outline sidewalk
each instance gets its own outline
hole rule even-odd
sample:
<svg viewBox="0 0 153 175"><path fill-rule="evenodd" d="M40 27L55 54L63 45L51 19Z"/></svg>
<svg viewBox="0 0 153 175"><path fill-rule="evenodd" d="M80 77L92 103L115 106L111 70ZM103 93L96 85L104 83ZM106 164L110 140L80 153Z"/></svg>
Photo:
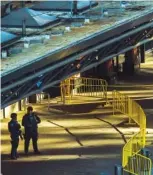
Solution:
<svg viewBox="0 0 153 175"><path fill-rule="evenodd" d="M28 157L23 156L23 141L20 141L19 152L21 156L17 161L13 161L9 159L8 155L10 150L9 139L9 134L7 130L7 125L8 119L4 119L2 122L2 173L5 175L13 174L26 175L43 175L41 174L50 175L98 175L103 172L107 175L112 175L114 171L114 164L121 164L121 154L124 141L121 136L112 126L105 122L105 120L110 123L115 125L120 123L124 121L126 117L122 115L117 115L112 117L112 112L110 108L105 108L97 107L91 111L87 113L64 114L60 111L53 112L49 112L45 106L42 105L38 106L38 104L35 108L42 120L42 122L39 127L39 147L42 153L39 157L32 154L32 147L30 147L30 153ZM21 121L22 116L24 112L19 112L19 121ZM103 121L99 120L95 117L102 119Z"/></svg>
<svg viewBox="0 0 153 175"><path fill-rule="evenodd" d="M138 127L123 127L121 123L128 119L127 117L119 113L114 116L112 114L112 108L108 107L103 108L101 105L95 103L83 106L83 110L79 113L80 106L77 106L78 111L74 109L75 113L72 113L74 107L70 106L68 111L68 106L64 108L52 106L48 112L48 105L34 105L34 110L36 110L42 121L39 127L39 147L42 153L41 155L37 156L33 155L32 146L30 144L30 152L28 157L25 157L23 153L24 145L24 141L20 141L19 152L21 157L16 161L9 160L10 142L9 134L7 130L7 124L10 119L5 119L1 121L2 125L2 135L1 139L2 143L2 173L5 175L15 174L24 175L62 175L99 175L104 172L107 175L114 175L114 164L121 164L122 156L122 149L124 145L124 141L121 135L113 126L116 126L124 135L127 140L133 136L139 129ZM142 98L137 101L145 110L147 117L147 147L153 152L153 110L150 104L152 99L147 100ZM25 112L19 112L18 115L19 122L20 122Z"/></svg>

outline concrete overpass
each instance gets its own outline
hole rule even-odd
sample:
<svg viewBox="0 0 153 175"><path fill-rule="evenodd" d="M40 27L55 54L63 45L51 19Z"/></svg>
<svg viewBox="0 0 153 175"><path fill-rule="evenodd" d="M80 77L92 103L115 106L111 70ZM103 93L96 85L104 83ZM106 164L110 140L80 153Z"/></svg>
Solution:
<svg viewBox="0 0 153 175"><path fill-rule="evenodd" d="M5 107L18 101L26 97L40 92L46 89L59 83L64 79L79 72L83 72L97 66L114 57L151 41L153 36L153 4L148 6L147 6L139 12L137 11L126 10L126 12L123 12L122 17L118 16L112 17L112 21L107 17L101 18L95 21L92 21L90 25L86 25L82 28L77 29L73 29L69 32L65 33L62 37L58 38L53 38L46 43L37 47L26 49L20 54L15 55L8 59L2 60L2 73L1 77L2 83L2 87L1 91L2 95L2 101L1 108L5 108ZM65 27L64 23L61 27Z"/></svg>

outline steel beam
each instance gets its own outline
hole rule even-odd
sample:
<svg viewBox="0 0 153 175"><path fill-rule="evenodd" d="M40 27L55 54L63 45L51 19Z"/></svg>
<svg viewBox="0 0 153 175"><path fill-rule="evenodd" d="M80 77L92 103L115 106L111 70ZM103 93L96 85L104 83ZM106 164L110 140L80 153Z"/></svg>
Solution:
<svg viewBox="0 0 153 175"><path fill-rule="evenodd" d="M83 51L80 53L74 56L68 58L63 61L62 61L57 64L53 65L50 67L44 69L30 76L26 77L21 80L14 82L10 85L6 87L3 87L3 76L2 78L2 87L1 92L3 92L20 84L22 84L34 78L44 74L48 72L56 69L66 64L71 63L78 58L82 56L84 56L88 54L90 54L96 50L98 50L102 48L112 44L113 43L117 42L125 38L130 37L133 33L133 35L142 30L144 30L152 25L153 27L153 22L148 23L150 24L144 24L146 25L139 27L141 28L134 29L134 32L133 30L124 34L119 37L115 37L115 38L110 40L88 49L88 50ZM4 76L6 79L7 77ZM11 75L13 76L12 73Z"/></svg>
<svg viewBox="0 0 153 175"><path fill-rule="evenodd" d="M33 94L39 93L48 88L59 83L64 79L77 73L80 73L90 69L97 66L102 63L110 59L111 58L123 53L124 53L132 49L141 45L150 41L151 40L153 40L153 38L149 39L146 39L133 46L128 47L121 50L116 53L109 55L94 63L92 62L91 64L84 67L83 66L79 69L75 71L71 72L70 72L67 74L62 76L58 79L56 79L51 82L50 83L43 86L39 89L35 89L31 91L27 91L25 94L21 93L20 96L15 99L7 100L7 98L4 104L4 101L2 101L1 108L4 108L9 105L16 102L17 101Z"/></svg>
<svg viewBox="0 0 153 175"><path fill-rule="evenodd" d="M76 55L81 52L79 51L82 50L84 51L81 54L84 54L85 49L89 51L92 46L95 45L103 47L99 45L103 43L107 40L111 40L115 36L120 39L123 39L119 37L124 35L125 32L129 33L130 35L134 34L138 32L137 29L141 31L143 27L147 27L143 24L147 23L148 27L153 25L151 19L152 21L153 15L153 10L148 11L150 12L145 13L142 15L131 20L128 20L121 24L118 24L108 29L92 35L91 36L69 45L65 47L54 52L50 52L50 53L38 58L38 60L32 63L25 65L22 69L17 69L7 74L2 74L2 84L3 84L13 79L11 77L19 78L27 72L32 71L39 69L56 61L62 61L63 58L69 58ZM131 34L127 31L131 30ZM135 29L134 28L134 27L139 27ZM112 42L114 42L113 39Z"/></svg>

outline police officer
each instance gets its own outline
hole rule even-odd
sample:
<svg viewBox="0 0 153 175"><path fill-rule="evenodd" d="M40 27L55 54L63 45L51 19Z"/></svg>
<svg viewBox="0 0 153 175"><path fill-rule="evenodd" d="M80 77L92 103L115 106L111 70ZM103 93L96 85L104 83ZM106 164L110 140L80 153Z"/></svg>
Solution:
<svg viewBox="0 0 153 175"><path fill-rule="evenodd" d="M20 128L21 128L21 127L17 120L17 115L16 113L12 113L11 116L11 120L8 124L8 129L10 133L11 141L12 148L11 149L11 159L17 159L18 155L17 154L17 150L19 143L19 137L20 135L21 139L23 139L22 136Z"/></svg>
<svg viewBox="0 0 153 175"><path fill-rule="evenodd" d="M38 126L37 126L41 121L39 117L33 112L33 109L30 105L27 109L27 114L24 115L22 121L22 126L24 126L25 130L25 139L24 150L26 155L28 154L29 144L31 139L32 139L34 152L36 154L40 154L39 150L38 149L37 143L38 137Z"/></svg>

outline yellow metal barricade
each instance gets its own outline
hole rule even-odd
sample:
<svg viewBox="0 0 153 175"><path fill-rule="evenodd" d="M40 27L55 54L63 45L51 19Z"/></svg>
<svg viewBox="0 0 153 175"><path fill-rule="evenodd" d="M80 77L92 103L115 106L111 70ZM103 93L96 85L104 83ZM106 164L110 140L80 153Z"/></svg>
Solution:
<svg viewBox="0 0 153 175"><path fill-rule="evenodd" d="M61 100L63 103L64 105L68 99L69 100L69 102L72 97L72 92L71 92L73 88L73 79L65 79L67 80L63 80L60 85L61 93Z"/></svg>
<svg viewBox="0 0 153 175"><path fill-rule="evenodd" d="M138 104L133 100L127 96L116 91L113 91L113 113L115 113L115 111L118 111L124 114L125 114L136 123L137 123L140 128L139 132L134 135L125 145L123 148L122 162L123 170L132 174L139 175L151 175L151 171L152 163L150 159L146 157L141 155L140 152L145 146L146 140L146 117L144 112L140 105Z"/></svg>
<svg viewBox="0 0 153 175"><path fill-rule="evenodd" d="M108 86L106 81L102 79L91 78L79 77L72 77L62 81L60 87L61 85L61 99L65 105L65 103L71 103L71 99L75 96L83 96L96 97L101 98L107 101L107 86Z"/></svg>
<svg viewBox="0 0 153 175"><path fill-rule="evenodd" d="M146 117L144 112L140 105L130 98L128 96L114 90L112 95L113 97L113 113L115 114L116 110L128 116L129 117L129 121L134 121L140 128L140 130L127 142L123 148L122 160L122 164L124 172L128 172L135 175L151 175L151 171L152 163L150 159L140 154L141 150L145 147L146 139ZM101 79L87 78L82 77L76 78L72 77L70 78L65 80L61 82L61 97L64 104L68 99L68 103L75 96L81 95L80 96L100 97L106 100L106 104L107 102L107 83L106 81Z"/></svg>

